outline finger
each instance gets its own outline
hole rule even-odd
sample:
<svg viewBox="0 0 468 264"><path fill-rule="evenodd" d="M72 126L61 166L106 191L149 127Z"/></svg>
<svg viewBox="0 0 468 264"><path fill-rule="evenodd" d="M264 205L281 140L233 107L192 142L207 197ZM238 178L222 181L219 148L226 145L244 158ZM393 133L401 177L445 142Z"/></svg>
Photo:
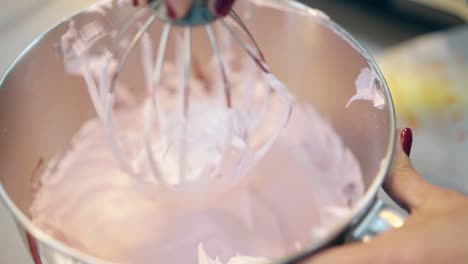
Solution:
<svg viewBox="0 0 468 264"><path fill-rule="evenodd" d="M134 6L140 6L148 4L149 1L152 1L150 0L132 0L133 7Z"/></svg>
<svg viewBox="0 0 468 264"><path fill-rule="evenodd" d="M180 19L185 17L193 4L193 0L165 0L165 2L167 10L167 14L169 18L174 19Z"/></svg>
<svg viewBox="0 0 468 264"><path fill-rule="evenodd" d="M385 190L399 205L408 210L417 210L421 206L432 189L432 186L419 175L414 169L408 156L410 154L412 143L412 133L411 129L398 130L400 137L399 143L397 143L395 155L391 170L386 179L384 185Z"/></svg>
<svg viewBox="0 0 468 264"><path fill-rule="evenodd" d="M219 17L223 17L227 15L230 12L235 1L236 0L209 0L208 3L209 8L212 13Z"/></svg>

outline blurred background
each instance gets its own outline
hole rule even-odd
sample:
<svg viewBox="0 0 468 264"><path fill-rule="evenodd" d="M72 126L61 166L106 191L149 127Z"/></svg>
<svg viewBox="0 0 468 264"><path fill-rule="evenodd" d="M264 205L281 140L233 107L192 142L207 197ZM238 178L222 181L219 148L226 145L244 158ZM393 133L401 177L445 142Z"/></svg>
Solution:
<svg viewBox="0 0 468 264"><path fill-rule="evenodd" d="M413 157L415 165L428 179L436 184L468 193L468 166L466 160L468 153L468 109L468 34L466 23L468 19L468 1L462 0L303 0L305 4L322 10L358 39L373 55L382 69L392 91L397 109L399 126L411 126L415 132L415 143ZM31 0L13 1L1 0L3 5L0 11L0 73L3 74L19 53L40 34L59 22L89 5L97 0ZM0 204L0 263L32 263L17 235L14 223L2 204Z"/></svg>

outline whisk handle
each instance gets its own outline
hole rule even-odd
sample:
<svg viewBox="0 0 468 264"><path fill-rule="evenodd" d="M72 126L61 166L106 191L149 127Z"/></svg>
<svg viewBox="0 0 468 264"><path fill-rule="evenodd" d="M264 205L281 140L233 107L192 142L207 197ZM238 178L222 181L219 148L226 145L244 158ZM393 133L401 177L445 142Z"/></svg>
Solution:
<svg viewBox="0 0 468 264"><path fill-rule="evenodd" d="M218 18L215 14L213 14L209 8L207 0L194 0L192 6L186 15L186 16L181 19L172 22L178 25L185 26L191 26L202 25L207 24L212 22Z"/></svg>
<svg viewBox="0 0 468 264"><path fill-rule="evenodd" d="M155 11L156 16L160 19L171 23L176 25L183 26L196 26L209 24L218 18L223 15L215 14L214 10L217 10L218 5L218 1L222 3L226 2L226 0L184 0L187 1L191 1L192 3L187 11L186 11L184 16L180 18L174 19L168 16L167 11L168 10L167 5L171 4L171 0L147 0L147 4ZM227 3L233 3L233 0L228 0ZM214 4L214 8L210 8L210 4ZM225 12L225 4L220 7L224 7ZM229 9L233 5L229 5Z"/></svg>

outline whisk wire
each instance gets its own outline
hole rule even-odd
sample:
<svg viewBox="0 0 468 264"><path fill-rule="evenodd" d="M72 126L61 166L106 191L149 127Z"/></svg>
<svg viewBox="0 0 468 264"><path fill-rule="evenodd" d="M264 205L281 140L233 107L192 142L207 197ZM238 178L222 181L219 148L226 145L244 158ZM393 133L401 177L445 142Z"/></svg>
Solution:
<svg viewBox="0 0 468 264"><path fill-rule="evenodd" d="M231 36L238 44L249 56L257 65L261 69L265 79L269 84L269 88L266 92L267 105L270 99L271 91L275 91L284 102L285 106L285 115L278 130L274 134L257 152L255 159L257 161L263 157L278 137L282 128L286 127L292 113L292 107L289 100L286 87L275 77L271 73L267 64L266 64L264 56L258 45L255 45L256 42L246 26L244 29L248 37L252 37L251 41L254 46L250 46L244 42L238 34L227 23L223 18L221 22L229 32ZM261 121L266 114L266 112L261 114ZM237 15L232 15L233 19L237 21ZM241 29L243 24L239 17Z"/></svg>
<svg viewBox="0 0 468 264"><path fill-rule="evenodd" d="M228 156L232 148L233 130L233 123L231 110L232 106L230 86L227 76L224 63L222 59L221 52L212 27L209 23L205 27L216 59L219 67L223 85L223 89L225 97L226 105L228 113L226 122L228 127L225 139L224 149L221 158L221 160L216 168L213 173L213 177L217 177L220 171L223 166L227 156Z"/></svg>
<svg viewBox="0 0 468 264"><path fill-rule="evenodd" d="M123 35L141 18L148 10L147 8L140 8L140 9L130 15L123 20L127 22L123 23L119 21L115 24L119 26L119 28L116 35L115 34L115 38L119 38ZM113 31L109 31L110 34Z"/></svg>
<svg viewBox="0 0 468 264"><path fill-rule="evenodd" d="M131 53L139 42L145 33L151 25L155 22L157 17L156 15L152 15L139 30L135 36L132 39L130 43L128 48L126 49L119 62L114 76L113 77L111 81L111 84L109 92L114 93L116 88L117 80L120 74L123 70L123 68L127 62Z"/></svg>
<svg viewBox="0 0 468 264"><path fill-rule="evenodd" d="M163 137L168 134L164 106L161 101L161 87L164 70L164 63L172 26L171 22L163 19L165 23L160 41L154 69L149 67L152 75L148 80L149 85L150 100L145 107L144 126L144 156L156 181L164 187L171 185L160 170L159 164L160 159L155 157L153 145L154 118L158 119L159 137ZM179 145L176 151L179 172L177 186L188 182L188 154L190 141L187 134L190 126L189 119L192 66L192 29L189 25L182 28L183 38L183 64L182 81L180 89L180 115L181 119L175 139L179 137ZM128 152L127 145L120 144L119 135L115 133L118 124L113 113L114 101L116 96L117 82L133 50L142 39L146 32L161 15L155 12L146 20L132 39L118 62L107 89L104 108L104 121L110 137L112 147L117 156L118 162L125 171L131 174L137 174L124 154ZM213 52L215 61L218 65L227 112L226 119L226 132L224 136L224 146L221 152L220 162L213 168L202 168L201 174L209 172L212 176L217 177L221 170L227 163L233 149L232 142L235 136L234 121L231 89L221 51L211 23L206 23L205 27ZM224 18L219 18L220 23L227 31L231 37L248 55L262 71L266 79L270 73L258 44L250 31L236 12L231 11L229 17L234 23L232 27ZM277 136L277 134L254 154L249 145L251 132L259 127L261 122L266 116L270 103L272 90L278 92L281 98L285 96L274 86L267 86L259 114L243 134L244 146L240 153L244 155L241 159L239 166L243 167L247 166L248 160L257 160ZM160 0L149 2L150 8L155 10L163 2ZM164 140L168 142L167 151L171 148L172 140L170 136ZM285 122L281 124L283 128L289 118L288 114ZM234 174L240 173L241 169L239 167ZM238 34L235 30L241 30L243 34ZM243 41L246 36L249 41Z"/></svg>
<svg viewBox="0 0 468 264"><path fill-rule="evenodd" d="M266 60L265 59L261 51L260 47L257 42L253 36L253 35L249 29L238 14L233 10L232 10L229 15L236 23L237 21L237 25L241 27L246 34L249 39L249 41L253 44L255 48L259 53L260 56L262 60Z"/></svg>
<svg viewBox="0 0 468 264"><path fill-rule="evenodd" d="M123 170L132 175L135 175L136 173L131 166L124 157L121 144L119 137L114 131L119 131L116 127L117 122L114 115L112 110L113 110L115 98L115 92L117 84L117 81L130 55L134 48L139 42L145 33L148 29L156 20L156 16L152 15L145 23L138 32L133 38L130 45L126 50L119 62L115 71L111 79L108 89L107 97L104 98L105 102L105 109L104 123L106 127L107 132L109 136L110 143L113 149L116 154L119 165ZM124 148L127 146L123 146Z"/></svg>
<svg viewBox="0 0 468 264"><path fill-rule="evenodd" d="M190 96L190 81L191 75L192 53L191 46L192 42L191 37L191 27L184 27L184 52L185 56L184 69L184 74L182 92L182 124L180 154L179 153L180 161L180 166L179 179L181 183L186 181L187 155L187 128L189 119L188 114L189 116Z"/></svg>
<svg viewBox="0 0 468 264"><path fill-rule="evenodd" d="M220 72L222 79L224 89L226 104L229 109L232 107L231 93L228 80L227 77L224 64L222 60L221 52L211 25L206 25L205 27L208 34L209 39L214 52L214 55L217 61Z"/></svg>
<svg viewBox="0 0 468 264"><path fill-rule="evenodd" d="M165 124L165 117L164 117L159 93L161 85L164 63L167 45L170 35L172 25L170 23L166 23L163 30L159 46L156 60L156 64L153 75L153 79L150 92L150 98L149 109L146 115L145 126L145 149L148 162L151 168L152 173L159 184L166 185L158 167L159 167L153 153L152 143L154 111L156 110L159 122L160 135L163 135L163 131L166 129Z"/></svg>
<svg viewBox="0 0 468 264"><path fill-rule="evenodd" d="M231 26L229 26L225 20L221 18L221 22L226 29L227 29L231 36L246 53L250 56L261 69L264 73L269 73L269 70L264 60L264 58L263 54L258 46L255 46L256 41L254 40L252 35L251 33L247 33L248 36L252 37L251 41L254 45L254 47L248 46L234 30ZM246 32L249 32L247 28L246 27Z"/></svg>

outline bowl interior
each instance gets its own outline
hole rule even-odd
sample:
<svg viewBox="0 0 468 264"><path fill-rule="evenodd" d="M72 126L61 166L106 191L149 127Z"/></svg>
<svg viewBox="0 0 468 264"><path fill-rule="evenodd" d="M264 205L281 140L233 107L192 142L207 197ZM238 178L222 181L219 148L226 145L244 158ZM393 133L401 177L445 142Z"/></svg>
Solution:
<svg viewBox="0 0 468 264"><path fill-rule="evenodd" d="M379 71L367 55L357 48L352 39L324 17L296 3L284 5L284 1L271 1L271 8L244 1L236 7L260 45L274 74L287 85L299 100L312 104L333 126L343 140L345 145L352 150L360 163L366 188L380 180L382 166L387 166L394 133L393 106L384 80L380 80L380 86L385 92L387 102L384 109L377 109L369 101L357 101L350 108L345 107L350 98L356 93L355 81L361 70L367 66ZM10 70L1 84L0 99L0 170L0 180L9 198L24 215L29 216L28 210L33 198L33 179L38 169L65 147L71 138L85 121L96 116L82 78L68 74L64 70L63 58L59 45L61 37L69 29L69 23L65 22L53 29L32 45ZM137 46L124 70L121 82L130 87L143 87L142 69ZM92 19L100 19L105 24L117 17L122 17L121 10L113 9L103 18L95 14L81 14L74 18L76 25L84 25ZM207 39L194 37L193 50L205 50ZM162 28L156 25L149 30L153 41L157 44ZM233 51L240 57L245 55L240 48L234 46ZM175 46L171 38L168 54L172 54ZM195 55L204 58L203 51ZM283 6L280 10L275 5ZM174 59L169 55L168 60Z"/></svg>

